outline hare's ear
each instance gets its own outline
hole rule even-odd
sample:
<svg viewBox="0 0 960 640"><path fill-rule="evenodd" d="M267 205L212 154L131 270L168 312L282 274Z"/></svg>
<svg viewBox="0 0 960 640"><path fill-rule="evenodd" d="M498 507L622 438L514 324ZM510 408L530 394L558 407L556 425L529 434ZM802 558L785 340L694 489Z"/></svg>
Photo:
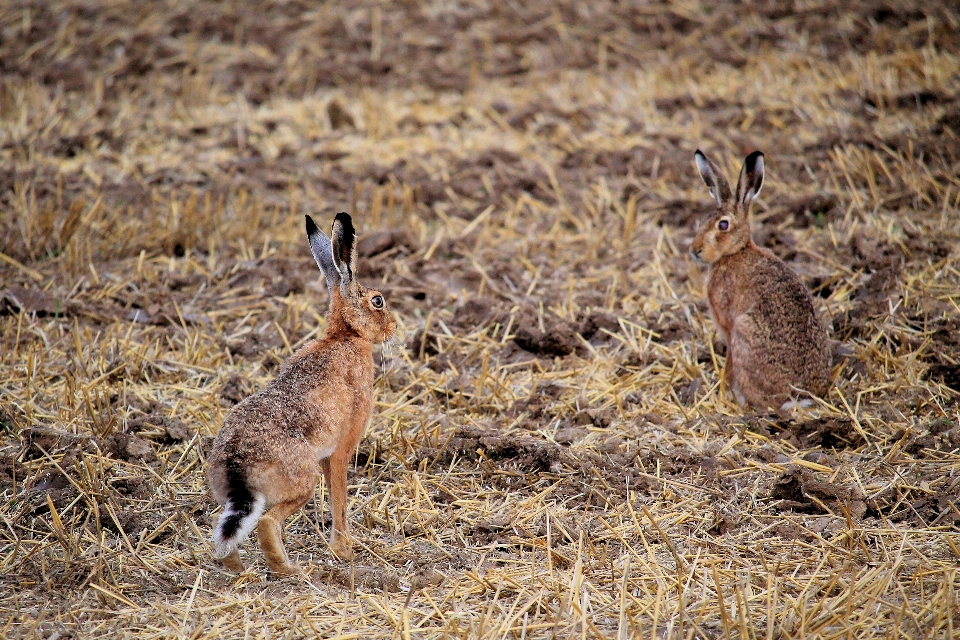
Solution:
<svg viewBox="0 0 960 640"><path fill-rule="evenodd" d="M747 156L741 171L737 187L736 201L745 215L751 202L760 192L763 184L764 174L764 157L761 152L756 151Z"/></svg>
<svg viewBox="0 0 960 640"><path fill-rule="evenodd" d="M695 153L695 160L698 170L703 181L706 185L710 193L721 207L732 199L732 194L728 182L720 170L714 162L708 158L698 149Z"/></svg>
<svg viewBox="0 0 960 640"><path fill-rule="evenodd" d="M306 229L311 250L316 261L327 282L328 289L332 295L334 288L339 286L340 280L340 275L334 263L331 241L318 227L309 215L305 215Z"/></svg>
<svg viewBox="0 0 960 640"><path fill-rule="evenodd" d="M353 281L356 262L356 252L355 231L351 217L348 213L341 212L336 215L331 232L333 261L336 268L340 275L340 285L343 292Z"/></svg>

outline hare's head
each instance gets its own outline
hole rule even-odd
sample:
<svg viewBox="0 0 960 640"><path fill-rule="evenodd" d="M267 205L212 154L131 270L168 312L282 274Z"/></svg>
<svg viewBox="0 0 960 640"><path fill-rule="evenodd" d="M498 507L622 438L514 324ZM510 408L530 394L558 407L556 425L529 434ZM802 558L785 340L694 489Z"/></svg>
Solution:
<svg viewBox="0 0 960 640"><path fill-rule="evenodd" d="M764 175L763 153L756 151L747 156L740 174L736 194L732 193L728 182L716 164L705 156L700 150L695 152L695 161L701 177L717 203L717 210L700 223L690 251L695 257L711 264L725 256L735 254L751 243L748 215L751 202L759 193L762 187Z"/></svg>
<svg viewBox="0 0 960 640"><path fill-rule="evenodd" d="M349 330L371 342L378 343L388 341L394 334L396 323L386 306L385 298L378 291L361 286L355 279L356 251L356 238L351 216L346 213L338 213L335 218L329 238L319 229L310 216L306 215L306 229L312 253L326 280L331 298L331 322L337 322L337 315Z"/></svg>

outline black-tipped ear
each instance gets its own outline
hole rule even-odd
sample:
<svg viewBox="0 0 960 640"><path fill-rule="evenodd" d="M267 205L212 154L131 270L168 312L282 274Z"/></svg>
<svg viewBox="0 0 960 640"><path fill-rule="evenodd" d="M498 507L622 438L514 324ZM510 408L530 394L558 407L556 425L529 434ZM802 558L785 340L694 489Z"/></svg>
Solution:
<svg viewBox="0 0 960 640"><path fill-rule="evenodd" d="M714 162L709 159L698 149L695 153L695 162L701 177L711 194L720 206L732 200L732 194L728 182L720 170Z"/></svg>
<svg viewBox="0 0 960 640"><path fill-rule="evenodd" d="M737 187L736 200L745 214L753 199L760 193L763 184L764 174L764 155L759 151L753 151L745 160L740 175Z"/></svg>
<svg viewBox="0 0 960 640"><path fill-rule="evenodd" d="M312 253L327 282L328 290L332 293L333 289L339 286L340 276L334 262L331 241L318 227L309 215L305 215L305 220L308 239Z"/></svg>
<svg viewBox="0 0 960 640"><path fill-rule="evenodd" d="M356 260L355 231L351 216L344 212L336 214L331 233L333 260L341 278L341 287L348 285L353 281Z"/></svg>

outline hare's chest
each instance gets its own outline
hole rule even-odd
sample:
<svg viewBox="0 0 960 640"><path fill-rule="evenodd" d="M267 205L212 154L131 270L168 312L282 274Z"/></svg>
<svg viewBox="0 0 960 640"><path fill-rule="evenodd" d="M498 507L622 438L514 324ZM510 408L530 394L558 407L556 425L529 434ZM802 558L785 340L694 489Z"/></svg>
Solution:
<svg viewBox="0 0 960 640"><path fill-rule="evenodd" d="M727 287L723 286L723 282L715 284L712 276L708 285L708 301L712 318L725 338L729 336L735 316L733 305L734 299L733 292Z"/></svg>
<svg viewBox="0 0 960 640"><path fill-rule="evenodd" d="M317 457L318 461L324 460L332 455L336 449L336 443L322 446L317 449Z"/></svg>
<svg viewBox="0 0 960 640"><path fill-rule="evenodd" d="M761 259L753 252L743 251L736 254L724 257L712 265L707 284L707 293L712 317L727 338L738 316L751 310L756 305L758 297L763 295L763 287L759 286L757 281L765 279L767 271L765 261Z"/></svg>

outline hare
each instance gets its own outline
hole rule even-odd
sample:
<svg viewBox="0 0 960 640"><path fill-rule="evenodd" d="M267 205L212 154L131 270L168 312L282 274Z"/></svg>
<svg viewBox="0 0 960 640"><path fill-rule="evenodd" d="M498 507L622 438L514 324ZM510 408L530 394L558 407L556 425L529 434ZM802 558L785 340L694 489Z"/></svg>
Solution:
<svg viewBox="0 0 960 640"><path fill-rule="evenodd" d="M711 314L727 346L726 364L723 379L741 406L749 405L759 409L791 407L803 394L826 395L831 381L831 354L825 329L818 317L812 298L798 276L773 253L756 245L752 240L748 219L750 204L762 188L764 176L763 154L757 151L746 157L734 195L718 167L697 149L695 159L699 173L718 205L717 210L702 223L690 248L694 256L710 265L707 292ZM812 404L809 396L799 404Z"/></svg>
<svg viewBox="0 0 960 640"><path fill-rule="evenodd" d="M270 569L279 574L299 574L300 568L290 562L280 537L283 522L312 497L323 473L334 519L329 548L340 558L349 561L353 556L347 521L347 468L372 410L374 381L373 344L391 339L397 326L379 292L360 286L355 277L356 250L354 229L350 215L338 213L332 227L332 241L306 215L306 229L312 253L328 284L330 305L326 335L304 345L283 364L276 378L258 393L245 399L228 413L209 454L208 479L213 496L223 509L213 535L216 555L230 571L244 570L236 548L256 526L260 545Z"/></svg>

